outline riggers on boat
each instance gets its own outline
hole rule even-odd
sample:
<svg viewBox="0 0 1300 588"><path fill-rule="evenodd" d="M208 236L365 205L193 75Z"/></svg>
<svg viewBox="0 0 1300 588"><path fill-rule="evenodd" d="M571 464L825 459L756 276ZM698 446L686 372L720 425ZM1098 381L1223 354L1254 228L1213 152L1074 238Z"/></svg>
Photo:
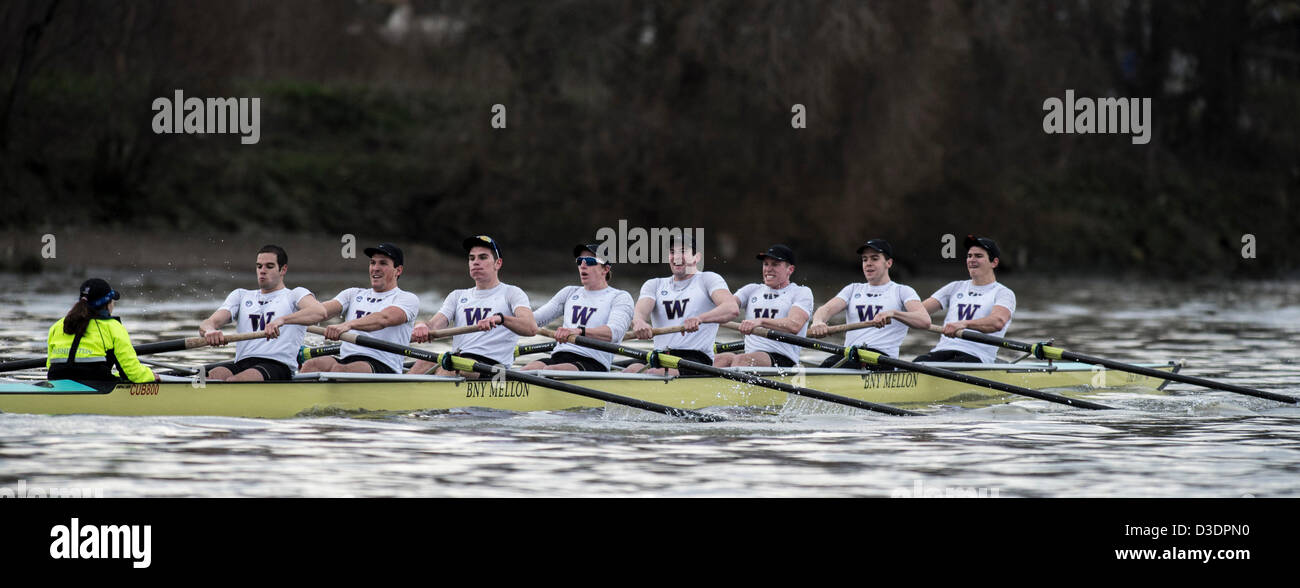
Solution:
<svg viewBox="0 0 1300 588"><path fill-rule="evenodd" d="M178 378L152 383L109 383L93 385L72 381L0 383L0 412L39 414L194 415L269 418L288 418L302 415L375 412L405 412L476 407L517 411L560 410L605 406L604 402L521 382L469 380L458 377L332 373L301 374L292 382L225 383ZM863 372L855 370L810 368L797 371L774 368L743 368L748 372L793 384L871 402L916 409L939 406L974 407L1023 400L1020 396L908 371ZM667 377L635 374L541 371L528 372L590 388L683 409L718 407L781 407L788 399L783 392L715 377L693 376ZM1162 390L1166 380L1067 362L1023 364L927 364L1037 390L1054 389L1074 398L1104 389L1138 389L1149 392ZM1181 365L1145 365L1175 374Z"/></svg>

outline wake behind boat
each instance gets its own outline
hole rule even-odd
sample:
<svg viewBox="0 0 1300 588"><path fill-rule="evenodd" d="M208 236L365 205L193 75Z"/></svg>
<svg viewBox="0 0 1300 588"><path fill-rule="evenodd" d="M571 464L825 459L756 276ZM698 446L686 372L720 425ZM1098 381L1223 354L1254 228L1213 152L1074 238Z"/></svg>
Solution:
<svg viewBox="0 0 1300 588"><path fill-rule="evenodd" d="M330 373L310 373L286 382L202 382L195 378L168 377L165 381L146 383L82 383L74 380L0 383L0 412L39 414L92 414L134 416L193 415L268 418L287 418L315 414L423 411L478 407L514 411L548 411L605 407L604 402L522 382L496 382L448 376ZM851 398L915 409L949 406L974 407L1024 400L1015 395L909 371L870 371L824 368L797 370L774 368L743 368L746 372ZM690 410L714 407L750 407L778 409L787 402L788 394L776 390L716 377L546 371L533 372L553 379L632 398ZM938 363L934 366L1036 390L1053 389L1075 399L1104 390L1131 389L1156 394L1168 381L1070 362L1010 364ZM1176 373L1182 366L1146 364L1158 370Z"/></svg>

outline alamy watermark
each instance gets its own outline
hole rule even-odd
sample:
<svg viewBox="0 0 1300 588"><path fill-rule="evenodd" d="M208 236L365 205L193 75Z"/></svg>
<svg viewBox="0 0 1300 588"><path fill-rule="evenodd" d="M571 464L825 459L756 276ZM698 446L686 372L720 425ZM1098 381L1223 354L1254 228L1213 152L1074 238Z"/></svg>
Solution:
<svg viewBox="0 0 1300 588"><path fill-rule="evenodd" d="M951 486L940 487L934 486L926 486L922 480L918 479L913 482L912 488L897 488L892 491L891 498L1000 498L1000 488L955 487Z"/></svg>
<svg viewBox="0 0 1300 588"><path fill-rule="evenodd" d="M89 488L57 487L48 488L36 486L29 487L26 480L19 480L16 487L0 487L0 498L104 498L104 491L102 487Z"/></svg>
<svg viewBox="0 0 1300 588"><path fill-rule="evenodd" d="M696 254L702 253L705 233L703 228L659 227L650 228L630 227L626 219L619 219L617 228L603 227L596 231L596 240L600 243L597 255L616 264L669 263L674 244L683 244ZM703 272L703 255L698 255L699 260L694 268Z"/></svg>
<svg viewBox="0 0 1300 588"><path fill-rule="evenodd" d="M241 135L240 142L244 144L257 144L260 140L260 98L185 98L183 90L177 89L172 98L158 97L152 103L152 110L156 112L152 121L152 129L157 134L208 134L212 133Z"/></svg>
<svg viewBox="0 0 1300 588"><path fill-rule="evenodd" d="M1047 98L1043 103L1043 110L1047 112L1043 120L1043 131L1048 134L1132 134L1132 144L1146 144L1150 141L1151 129L1151 98L1121 98L1109 97L1103 98L1075 97L1074 90L1066 89L1064 101L1056 97Z"/></svg>

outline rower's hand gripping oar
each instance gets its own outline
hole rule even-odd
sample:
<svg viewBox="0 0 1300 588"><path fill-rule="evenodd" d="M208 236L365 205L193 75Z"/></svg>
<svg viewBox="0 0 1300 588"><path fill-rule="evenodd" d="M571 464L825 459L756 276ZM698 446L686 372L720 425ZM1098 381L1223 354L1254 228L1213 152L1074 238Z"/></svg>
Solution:
<svg viewBox="0 0 1300 588"><path fill-rule="evenodd" d="M1162 379L1174 381L1266 399L1294 404L1300 403L1300 399L1293 397L1177 373L1167 372L1073 352L1041 343L1030 344L989 335L970 329L959 329L955 332L958 338L998 347L1030 353L1039 359L1065 360L1102 366L1111 369ZM929 330L942 334L944 329L938 325L931 325Z"/></svg>
<svg viewBox="0 0 1300 588"><path fill-rule="evenodd" d="M191 337L190 338L170 340L133 346L137 356L205 347L209 345L204 337ZM45 367L47 358L41 357L7 362L0 364L0 372L34 368ZM263 338L267 336L263 330L246 333L238 333L225 335L225 342L236 342Z"/></svg>
<svg viewBox="0 0 1300 588"><path fill-rule="evenodd" d="M518 371L500 366L493 366L447 353L440 354L413 347L393 343L369 336L346 331L339 337L343 341L416 359L420 359L444 365L444 360L457 371L475 372L489 376L503 374L505 378L603 401L632 407L676 417L704 422L713 422L726 420L721 417L622 396ZM310 325L307 330L314 334L325 335L325 328Z"/></svg>
<svg viewBox="0 0 1300 588"><path fill-rule="evenodd" d="M692 370L750 384L774 389L792 394L892 415L918 416L919 413L893 407L788 384L747 373L720 368L691 361L665 353L656 351L642 351L588 337L571 335L567 342L611 353L632 357L652 366ZM554 338L555 332L548 329L539 329L537 333Z"/></svg>
<svg viewBox="0 0 1300 588"><path fill-rule="evenodd" d="M897 368L1006 392L1062 404L1092 409L1110 409L1111 407L1084 400L1074 399L1059 395L972 376L923 364L901 360L863 349L852 349L860 362ZM754 334L772 339L838 355L842 355L851 349L843 346L759 327L753 330ZM724 325L734 329L740 326L735 322Z"/></svg>
<svg viewBox="0 0 1300 588"><path fill-rule="evenodd" d="M825 334L814 338L821 338L830 335L848 331L869 328L877 328L881 327L873 322L857 322L831 326L827 326Z"/></svg>

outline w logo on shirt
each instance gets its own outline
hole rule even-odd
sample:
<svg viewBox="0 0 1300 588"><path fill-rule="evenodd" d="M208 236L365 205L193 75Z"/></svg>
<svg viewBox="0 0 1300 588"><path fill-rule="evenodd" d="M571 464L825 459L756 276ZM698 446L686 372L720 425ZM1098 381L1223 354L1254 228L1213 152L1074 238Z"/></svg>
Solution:
<svg viewBox="0 0 1300 588"><path fill-rule="evenodd" d="M465 308L464 310L466 321L466 325L473 325L486 318L492 314L490 308Z"/></svg>
<svg viewBox="0 0 1300 588"><path fill-rule="evenodd" d="M572 310L572 323L579 325L586 326L588 322L595 313L597 309L588 307L574 306Z"/></svg>
<svg viewBox="0 0 1300 588"><path fill-rule="evenodd" d="M958 304L957 308L957 312L959 320L972 320L981 305Z"/></svg>
<svg viewBox="0 0 1300 588"><path fill-rule="evenodd" d="M679 300L663 301L663 305L668 319L673 320L684 316L685 309L690 300L689 298Z"/></svg>
<svg viewBox="0 0 1300 588"><path fill-rule="evenodd" d="M275 312L268 312L264 314L248 314L253 331L257 331L264 330L266 327L273 319Z"/></svg>
<svg viewBox="0 0 1300 588"><path fill-rule="evenodd" d="M859 322L874 320L876 314L882 310L883 306L879 305L857 305L856 308Z"/></svg>
<svg viewBox="0 0 1300 588"><path fill-rule="evenodd" d="M777 309L770 309L754 308L754 318L775 318L777 314Z"/></svg>

